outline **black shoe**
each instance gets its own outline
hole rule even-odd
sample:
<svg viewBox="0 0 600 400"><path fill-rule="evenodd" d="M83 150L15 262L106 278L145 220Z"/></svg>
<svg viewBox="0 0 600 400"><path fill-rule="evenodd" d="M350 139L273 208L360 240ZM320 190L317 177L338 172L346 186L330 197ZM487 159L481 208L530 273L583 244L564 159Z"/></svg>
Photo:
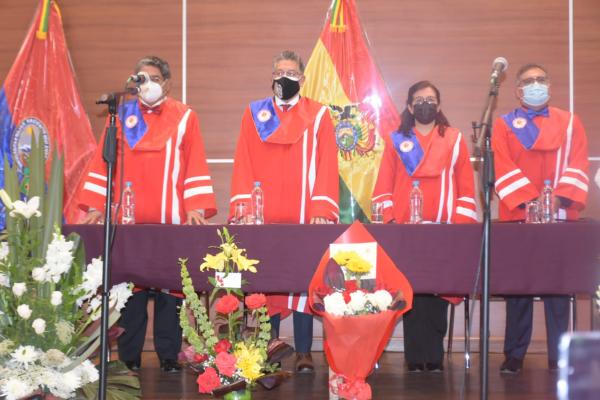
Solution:
<svg viewBox="0 0 600 400"><path fill-rule="evenodd" d="M408 363L407 366L407 371L411 373L418 372L423 372L425 368L426 367L422 364L416 363Z"/></svg>
<svg viewBox="0 0 600 400"><path fill-rule="evenodd" d="M179 363L175 360L171 359L166 359L161 361L161 370L164 372L171 373L175 373L181 371L181 367Z"/></svg>
<svg viewBox="0 0 600 400"><path fill-rule="evenodd" d="M130 361L124 361L125 366L130 370L132 371L136 371L140 370L141 366L141 362L140 359L136 359L138 360Z"/></svg>
<svg viewBox="0 0 600 400"><path fill-rule="evenodd" d="M514 358L510 357L507 357L500 367L500 372L504 374L516 374L520 372L522 368L523 364L523 360L521 359Z"/></svg>
<svg viewBox="0 0 600 400"><path fill-rule="evenodd" d="M550 360L549 358L548 363L548 369L551 371L557 371L558 369L558 364L557 360Z"/></svg>
<svg viewBox="0 0 600 400"><path fill-rule="evenodd" d="M442 363L426 363L426 365L425 366L427 371L432 372L443 372L443 370L444 368Z"/></svg>

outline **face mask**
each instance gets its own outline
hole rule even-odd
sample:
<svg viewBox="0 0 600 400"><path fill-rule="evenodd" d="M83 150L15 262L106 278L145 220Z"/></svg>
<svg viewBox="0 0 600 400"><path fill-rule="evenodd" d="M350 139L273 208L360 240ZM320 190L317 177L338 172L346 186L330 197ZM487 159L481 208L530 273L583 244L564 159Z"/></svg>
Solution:
<svg viewBox="0 0 600 400"><path fill-rule="evenodd" d="M529 85L522 87L523 95L522 100L525 104L533 107L537 107L542 105L548 102L549 98L548 85L540 84L536 82Z"/></svg>
<svg viewBox="0 0 600 400"><path fill-rule="evenodd" d="M413 105L413 114L416 120L420 123L425 125L429 124L434 121L438 113L436 104L432 104L425 102L424 103Z"/></svg>
<svg viewBox="0 0 600 400"><path fill-rule="evenodd" d="M153 105L159 100L163 97L163 89L161 85L155 82L151 81L147 81L147 82L140 86L140 96L143 103L149 106Z"/></svg>
<svg viewBox="0 0 600 400"><path fill-rule="evenodd" d="M275 95L282 100L288 100L294 97L298 93L300 89L300 85L298 80L294 80L285 76L273 81L272 88Z"/></svg>

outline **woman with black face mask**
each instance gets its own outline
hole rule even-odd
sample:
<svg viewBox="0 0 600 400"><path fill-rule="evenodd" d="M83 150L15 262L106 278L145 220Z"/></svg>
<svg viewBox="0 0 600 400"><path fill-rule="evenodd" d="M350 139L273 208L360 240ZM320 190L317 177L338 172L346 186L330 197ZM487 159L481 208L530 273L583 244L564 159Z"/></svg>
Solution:
<svg viewBox="0 0 600 400"><path fill-rule="evenodd" d="M410 87L405 109L402 115L400 128L385 138L386 145L372 199L374 203L384 203L384 222L408 223L410 219L410 193L417 180L422 194L422 221L437 223L477 223L476 204L474 198L474 179L468 151L464 137L458 129L451 127L441 110L440 91L429 81L420 81ZM448 301L435 295L415 295L412 310L405 314L403 321L405 358L410 372L430 371L439 372L443 370L443 341L447 328L447 313Z"/></svg>

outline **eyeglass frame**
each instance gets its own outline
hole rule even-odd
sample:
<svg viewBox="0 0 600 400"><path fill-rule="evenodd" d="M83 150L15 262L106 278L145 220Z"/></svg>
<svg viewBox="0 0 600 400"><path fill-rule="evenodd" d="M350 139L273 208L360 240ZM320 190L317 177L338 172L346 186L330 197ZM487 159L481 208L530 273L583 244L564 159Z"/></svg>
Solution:
<svg viewBox="0 0 600 400"><path fill-rule="evenodd" d="M524 87L533 84L537 83L539 84L548 85L550 84L550 80L548 76L544 75L545 76L536 76L523 79L519 79L518 83L518 87Z"/></svg>
<svg viewBox="0 0 600 400"><path fill-rule="evenodd" d="M419 105L426 103L431 104L438 105L438 101L436 97L434 96L429 96L425 98L419 96L419 97L414 98L413 101L412 106Z"/></svg>
<svg viewBox="0 0 600 400"><path fill-rule="evenodd" d="M303 73L299 71L295 70L276 70L272 72L272 75L273 79L278 79L284 77L284 76L289 78L296 79L300 79L303 77Z"/></svg>

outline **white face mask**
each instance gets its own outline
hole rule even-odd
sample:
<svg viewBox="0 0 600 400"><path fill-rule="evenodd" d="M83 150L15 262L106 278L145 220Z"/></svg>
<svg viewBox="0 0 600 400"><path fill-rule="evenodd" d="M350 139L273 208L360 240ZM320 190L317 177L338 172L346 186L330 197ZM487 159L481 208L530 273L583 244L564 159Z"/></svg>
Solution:
<svg viewBox="0 0 600 400"><path fill-rule="evenodd" d="M147 80L144 84L140 85L140 97L143 103L149 106L155 105L163 96L163 89L161 85L153 81Z"/></svg>

